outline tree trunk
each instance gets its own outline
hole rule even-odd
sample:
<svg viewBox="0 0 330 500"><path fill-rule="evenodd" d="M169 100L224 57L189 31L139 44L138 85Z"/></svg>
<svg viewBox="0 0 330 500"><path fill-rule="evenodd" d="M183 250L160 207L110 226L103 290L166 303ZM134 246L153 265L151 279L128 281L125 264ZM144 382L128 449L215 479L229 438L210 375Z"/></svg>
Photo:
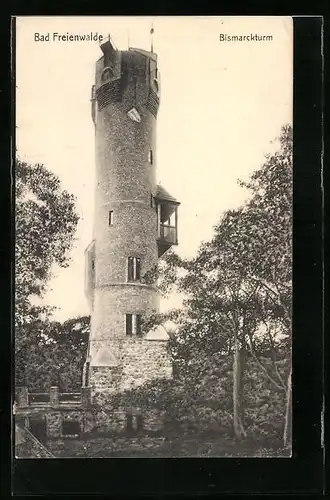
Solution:
<svg viewBox="0 0 330 500"><path fill-rule="evenodd" d="M233 366L233 420L234 430L235 436L239 439L246 437L246 433L244 427L244 413L243 390L243 380L245 360L245 349L240 347L239 343L237 339L235 339L234 353Z"/></svg>
<svg viewBox="0 0 330 500"><path fill-rule="evenodd" d="M291 366L287 381L286 402L285 424L284 425L284 434L283 439L284 443L284 447L290 446L291 445L292 437L292 379L291 381L292 373L292 366Z"/></svg>

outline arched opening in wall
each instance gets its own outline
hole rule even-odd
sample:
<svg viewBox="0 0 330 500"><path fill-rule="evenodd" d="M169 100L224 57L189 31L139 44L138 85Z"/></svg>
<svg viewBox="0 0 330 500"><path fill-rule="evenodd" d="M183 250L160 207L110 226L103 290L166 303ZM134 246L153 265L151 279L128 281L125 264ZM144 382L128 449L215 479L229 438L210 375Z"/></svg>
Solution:
<svg viewBox="0 0 330 500"><path fill-rule="evenodd" d="M111 66L107 66L103 71L101 76L101 80L102 82L106 82L113 78L114 74L113 67Z"/></svg>

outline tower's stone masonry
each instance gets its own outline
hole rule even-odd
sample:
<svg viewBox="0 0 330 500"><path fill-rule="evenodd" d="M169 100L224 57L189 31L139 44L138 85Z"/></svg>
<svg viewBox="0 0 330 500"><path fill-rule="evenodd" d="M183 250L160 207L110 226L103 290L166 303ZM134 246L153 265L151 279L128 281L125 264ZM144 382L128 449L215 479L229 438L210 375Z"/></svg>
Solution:
<svg viewBox="0 0 330 500"><path fill-rule="evenodd" d="M157 66L157 54L138 49L117 50L110 39L101 44L103 55L96 63L95 84L92 89L92 116L95 126L96 180L93 240L86 251L86 291L91 309L91 330L88 355L84 370L84 386L91 387L93 401L97 401L101 393L109 396L138 387L156 378L172 378L172 367L168 356L166 331L159 337L143 330L143 318L159 311L159 296L156 284L143 283L143 276L156 266L159 258L171 245L177 243L176 226L178 202L164 191L159 196L159 187L156 183L157 150L156 145L156 126L160 95L160 76ZM175 226L169 219L175 212Z"/></svg>
<svg viewBox="0 0 330 500"><path fill-rule="evenodd" d="M115 394L119 392L128 391L140 387L147 382L154 380L165 378L172 378L172 364L167 351L167 343L163 341L150 341L142 339L127 339L114 349L120 362L118 366L111 368L104 366L93 367L93 374L94 402L98 402L97 395L98 390L107 391L109 395Z"/></svg>
<svg viewBox="0 0 330 500"><path fill-rule="evenodd" d="M149 341L144 339L136 341L129 339L124 342L123 351L123 377L121 383L121 390L128 390L136 388L151 380L159 378L172 378L172 364L168 355L166 342L160 341Z"/></svg>

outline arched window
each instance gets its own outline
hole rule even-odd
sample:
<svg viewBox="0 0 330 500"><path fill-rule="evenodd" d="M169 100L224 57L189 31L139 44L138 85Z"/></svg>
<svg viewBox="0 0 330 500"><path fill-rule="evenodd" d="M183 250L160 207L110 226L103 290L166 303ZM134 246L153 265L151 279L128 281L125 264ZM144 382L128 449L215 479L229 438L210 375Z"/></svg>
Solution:
<svg viewBox="0 0 330 500"><path fill-rule="evenodd" d="M113 68L109 66L103 70L101 78L102 82L105 82L111 79L114 75Z"/></svg>

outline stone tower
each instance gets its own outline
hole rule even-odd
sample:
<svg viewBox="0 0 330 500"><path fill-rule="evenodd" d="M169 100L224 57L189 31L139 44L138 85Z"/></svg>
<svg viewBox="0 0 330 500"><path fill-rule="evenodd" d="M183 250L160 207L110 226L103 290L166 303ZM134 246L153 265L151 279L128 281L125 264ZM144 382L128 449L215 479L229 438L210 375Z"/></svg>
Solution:
<svg viewBox="0 0 330 500"><path fill-rule="evenodd" d="M177 244L177 210L179 203L162 187L156 184L157 151L156 146L156 127L160 96L160 76L157 66L157 57L155 53L139 49L117 50L110 37L101 43L102 57L96 62L95 83L92 88L92 116L95 127L96 173L95 211L93 240L86 250L86 290L91 312L91 329L88 353L83 375L83 386L90 386L94 395L100 392L112 393L136 387L154 378L172 376L172 370L166 347L168 337L165 327L160 327L148 332L143 329L143 318L149 314L158 311L159 298L156 284L143 279L147 272L153 269L159 259L173 244Z"/></svg>

